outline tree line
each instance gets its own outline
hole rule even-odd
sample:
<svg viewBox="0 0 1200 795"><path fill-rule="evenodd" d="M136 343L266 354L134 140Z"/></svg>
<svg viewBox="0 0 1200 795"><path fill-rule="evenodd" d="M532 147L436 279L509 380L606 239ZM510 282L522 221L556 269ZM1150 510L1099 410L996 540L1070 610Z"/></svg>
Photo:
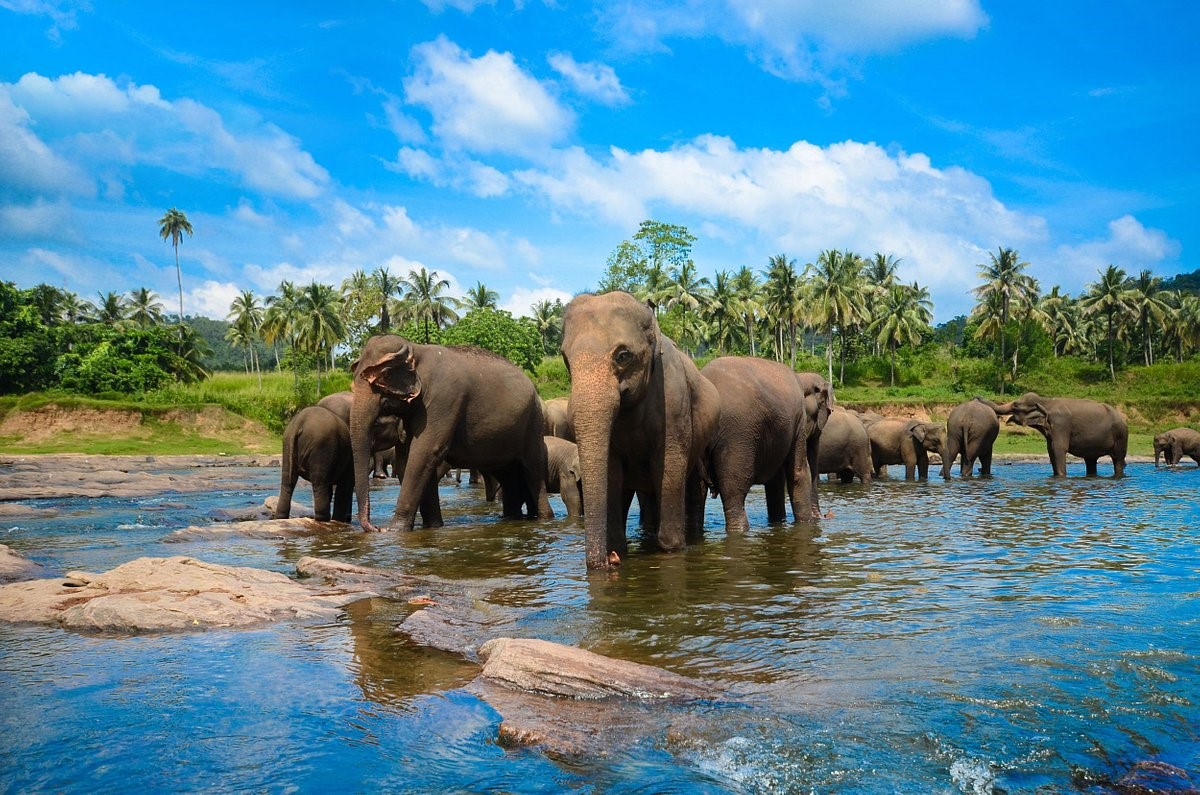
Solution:
<svg viewBox="0 0 1200 795"><path fill-rule="evenodd" d="M1164 353L1180 362L1200 351L1200 300L1194 291L1172 290L1146 270L1133 277L1111 264L1075 298L1055 286L1045 294L1015 249L1001 247L980 264L973 311L934 328L929 288L897 278L901 261L888 253L863 256L848 250L826 249L805 266L783 253L768 257L765 265L700 276L690 253L697 238L682 226L649 219L611 252L596 291L625 290L655 305L663 331L696 357L733 354L770 357L797 366L797 356L822 357L828 380L844 384L847 362L877 360L895 385L898 359L933 344L953 346L964 357L987 361L1000 391L1040 356L1076 356L1107 365L1110 376L1129 361L1151 364ZM542 300L530 307L530 317L515 318L498 308L498 293L479 281L460 299L448 296L449 281L423 266L400 276L380 267L355 271L339 285L283 281L272 295L243 290L229 307L223 341L241 353L245 372L261 374L265 368L315 374L319 394L321 374L345 365L370 334L395 332L422 343L472 344L495 351L531 372L561 345L563 302ZM157 295L148 289L100 293L95 303L46 284L20 291L11 283L0 284L0 391L10 393L58 387L83 392L144 392L170 382L203 379L209 346L182 317L182 275L178 269L179 243L193 230L185 215L173 207L160 221L160 236L176 250L180 316L167 316Z"/></svg>

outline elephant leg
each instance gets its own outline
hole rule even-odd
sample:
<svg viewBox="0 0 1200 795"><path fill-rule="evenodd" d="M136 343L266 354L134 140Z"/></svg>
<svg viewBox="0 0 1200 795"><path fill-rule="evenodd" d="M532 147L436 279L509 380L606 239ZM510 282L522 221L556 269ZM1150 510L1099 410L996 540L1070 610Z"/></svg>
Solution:
<svg viewBox="0 0 1200 795"><path fill-rule="evenodd" d="M1085 458L1086 471L1086 475L1090 477L1094 477L1098 475L1098 459L1094 456L1089 458Z"/></svg>
<svg viewBox="0 0 1200 795"><path fill-rule="evenodd" d="M437 480L429 479L420 497L418 508L422 521L422 528L433 528L442 527L444 523L441 511ZM408 529L412 529L412 522L410 518L410 524Z"/></svg>
<svg viewBox="0 0 1200 795"><path fill-rule="evenodd" d="M498 478L501 490L502 513L505 518L524 518L524 488L521 477L511 469Z"/></svg>
<svg viewBox="0 0 1200 795"><path fill-rule="evenodd" d="M808 521L815 513L812 491L807 459L802 441L794 453L785 463L783 471L785 487L787 487L794 521Z"/></svg>
<svg viewBox="0 0 1200 795"><path fill-rule="evenodd" d="M348 523L351 521L352 502L354 483L351 469L339 479L335 486L332 518L337 521Z"/></svg>
<svg viewBox="0 0 1200 795"><path fill-rule="evenodd" d="M992 450L990 446L986 448L981 448L978 455L980 463L980 472L981 476L990 477L991 473L992 455Z"/></svg>
<svg viewBox="0 0 1200 795"><path fill-rule="evenodd" d="M1053 477L1066 477L1066 454L1065 443L1061 448L1052 440L1048 440L1047 444L1048 454L1051 460Z"/></svg>
<svg viewBox="0 0 1200 795"><path fill-rule="evenodd" d="M689 476L685 488L685 541L690 544L703 542L703 524L704 512L707 490L699 471L694 471Z"/></svg>
<svg viewBox="0 0 1200 795"><path fill-rule="evenodd" d="M854 470L850 469L844 469L837 473L839 481L843 484L852 483L855 475Z"/></svg>
<svg viewBox="0 0 1200 795"><path fill-rule="evenodd" d="M951 471L955 460L959 454L959 443L956 437L952 436L948 436L943 454L942 477L947 480L951 477ZM964 465L966 458L964 454Z"/></svg>
<svg viewBox="0 0 1200 795"><path fill-rule="evenodd" d="M767 519L769 523L780 523L786 521L785 482L783 470L770 477L764 485L767 511ZM744 501L749 488L737 490L741 493L742 513L745 517L744 506ZM748 519L746 528L748 530Z"/></svg>
<svg viewBox="0 0 1200 795"><path fill-rule="evenodd" d="M329 521L331 517L331 505L333 486L328 477L313 475L317 478L312 483L314 507L314 516L319 521Z"/></svg>

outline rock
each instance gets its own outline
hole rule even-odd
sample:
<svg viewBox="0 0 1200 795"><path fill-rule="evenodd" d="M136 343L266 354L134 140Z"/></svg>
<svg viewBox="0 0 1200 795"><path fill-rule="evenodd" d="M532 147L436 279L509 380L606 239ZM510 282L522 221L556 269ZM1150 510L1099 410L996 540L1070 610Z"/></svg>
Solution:
<svg viewBox="0 0 1200 795"><path fill-rule="evenodd" d="M19 503L0 503L0 518L11 519L41 518L57 516L59 512L57 509L49 508L39 508Z"/></svg>
<svg viewBox="0 0 1200 795"><path fill-rule="evenodd" d="M174 531L165 537L163 541L174 542L238 538L276 539L309 536L325 532L347 532L354 531L353 526L339 522L320 522L311 518L293 518L289 519L269 519L254 521L227 522L204 526L191 526Z"/></svg>
<svg viewBox="0 0 1200 795"><path fill-rule="evenodd" d="M215 521L224 522L264 521L272 519L278 502L278 495L271 495L260 504L234 508L227 508L215 509L207 514ZM298 501L292 501L289 518L312 518L316 515L311 507Z"/></svg>
<svg viewBox="0 0 1200 795"><path fill-rule="evenodd" d="M712 688L699 681L651 666L610 658L577 648L535 639L495 638L479 647L479 657L485 661L481 677L510 688L544 695L594 700L611 698L684 700L712 696Z"/></svg>
<svg viewBox="0 0 1200 795"><path fill-rule="evenodd" d="M6 545L0 543L0 584L29 580L51 576L50 572L42 566L21 556Z"/></svg>
<svg viewBox="0 0 1200 795"><path fill-rule="evenodd" d="M101 574L69 572L66 577L15 583L0 587L0 621L50 623L81 631L110 631L130 633L194 630L212 627L243 627L292 618L333 617L345 603L376 594L361 586L321 587L299 583L280 573L244 567L223 566L181 556L168 558L139 558Z"/></svg>

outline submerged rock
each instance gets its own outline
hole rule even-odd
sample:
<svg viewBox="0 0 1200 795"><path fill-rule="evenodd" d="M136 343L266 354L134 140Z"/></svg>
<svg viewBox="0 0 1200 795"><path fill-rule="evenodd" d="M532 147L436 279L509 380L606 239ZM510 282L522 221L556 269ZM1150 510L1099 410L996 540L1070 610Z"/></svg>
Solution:
<svg viewBox="0 0 1200 795"><path fill-rule="evenodd" d="M230 508L218 508L209 512L208 516L217 522L233 522L262 521L272 519L278 500L278 495L270 495L261 504ZM290 510L290 518L312 518L316 515L313 508L293 499Z"/></svg>
<svg viewBox="0 0 1200 795"><path fill-rule="evenodd" d="M289 519L268 519L251 521L225 522L204 526L191 526L174 531L163 538L168 542L178 542L200 540L217 540L231 538L251 538L266 539L308 536L323 532L345 532L353 530L352 526L341 522L321 522L311 518L291 518Z"/></svg>
<svg viewBox="0 0 1200 795"><path fill-rule="evenodd" d="M31 580L50 576L50 572L42 566L21 556L6 545L0 543L0 584Z"/></svg>
<svg viewBox="0 0 1200 795"><path fill-rule="evenodd" d="M334 617L343 604L374 593L362 587L317 587L300 583L280 573L251 568L218 565L182 556L167 558L139 558L102 574L69 571L66 577L14 583L0 587L0 621L50 623L77 630L134 633L194 630L215 627L243 627L292 618Z"/></svg>

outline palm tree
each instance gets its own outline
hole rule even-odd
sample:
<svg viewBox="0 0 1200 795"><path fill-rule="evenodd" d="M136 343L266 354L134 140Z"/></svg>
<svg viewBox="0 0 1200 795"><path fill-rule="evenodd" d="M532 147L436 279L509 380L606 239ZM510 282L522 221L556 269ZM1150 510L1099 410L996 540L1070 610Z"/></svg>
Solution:
<svg viewBox="0 0 1200 795"><path fill-rule="evenodd" d="M460 303L460 307L470 311L478 309L498 308L499 293L489 288L480 281L477 281L475 286L469 289Z"/></svg>
<svg viewBox="0 0 1200 795"><path fill-rule="evenodd" d="M836 327L841 338L841 364L839 381L844 383L844 364L847 333L850 327L866 318L866 307L861 277L863 261L850 251L824 250L818 257L816 265L810 269L812 274L810 291L816 322L825 330L827 337L827 379L833 384L832 366L833 332Z"/></svg>
<svg viewBox="0 0 1200 795"><path fill-rule="evenodd" d="M790 344L792 367L795 362L796 343L802 293L802 280L796 269L794 260L781 253L770 257L764 276L763 295L763 311L774 323L774 338L776 359L782 362L785 342Z"/></svg>
<svg viewBox="0 0 1200 795"><path fill-rule="evenodd" d="M160 325L163 321L163 306L154 292L143 287L131 292L127 305L127 317L140 328L148 328Z"/></svg>
<svg viewBox="0 0 1200 795"><path fill-rule="evenodd" d="M734 286L733 280L727 271L721 271L715 274L712 290L707 296L704 311L704 319L711 331L711 341L721 354L727 353L736 343L740 325L738 314L738 301Z"/></svg>
<svg viewBox="0 0 1200 795"><path fill-rule="evenodd" d="M543 356L549 351L553 350L561 343L562 321L565 308L561 300L557 299L553 301L546 299L534 303L531 307L533 318L542 341Z"/></svg>
<svg viewBox="0 0 1200 795"><path fill-rule="evenodd" d="M761 302L762 294L762 286L753 270L744 264L733 277L732 288L736 297L736 311L741 317L749 343L751 356L756 356L756 333L755 322L764 310Z"/></svg>
<svg viewBox="0 0 1200 795"><path fill-rule="evenodd" d="M897 347L905 344L915 346L920 344L922 336L931 331L932 303L927 289L914 282L911 286L894 283L889 287L878 318L872 321L867 330L874 333L879 345L887 347L890 351L890 384L895 386L895 356Z"/></svg>
<svg viewBox="0 0 1200 795"><path fill-rule="evenodd" d="M390 332L391 320L389 309L389 300L394 296L400 295L404 285L404 280L391 274L386 267L381 266L372 273L370 279L381 303L379 333L386 334Z"/></svg>
<svg viewBox="0 0 1200 795"><path fill-rule="evenodd" d="M173 364L173 368L179 378L186 382L193 382L198 381L208 376L209 372L202 362L212 351L207 343L194 328L182 322L178 324L179 339L178 346L174 353L176 358Z"/></svg>
<svg viewBox="0 0 1200 795"><path fill-rule="evenodd" d="M1136 315L1136 322L1142 337L1143 346L1144 364L1148 366L1154 364L1153 339L1156 325L1160 323L1170 308L1164 299L1164 292L1161 288L1162 278L1152 276L1150 270L1142 270L1133 282L1129 298L1133 310Z"/></svg>
<svg viewBox="0 0 1200 795"><path fill-rule="evenodd" d="M978 302L972 314L984 321L976 333L982 338L994 337L998 340L999 363L1007 362L1007 328L1014 303L1029 300L1035 293L1036 282L1024 272L1030 263L1021 261L1016 249L1000 247L997 254L989 254L990 264L980 265L979 276L984 280L983 284L973 290ZM1003 392L1003 381L1000 386Z"/></svg>
<svg viewBox="0 0 1200 795"><path fill-rule="evenodd" d="M95 307L88 302L82 299L75 292L65 291L61 307L62 316L65 321L73 324L85 322L89 319Z"/></svg>
<svg viewBox="0 0 1200 795"><path fill-rule="evenodd" d="M255 343L260 335L264 320L264 310L257 297L249 290L244 290L231 304L227 319L231 322L230 332L236 331L237 343L230 339L231 343L239 345L245 349L247 361L247 372L252 368L258 375L260 389L262 384L261 369L259 365Z"/></svg>
<svg viewBox="0 0 1200 795"><path fill-rule="evenodd" d="M865 264L863 275L867 286L864 297L867 310L868 324L873 323L878 320L888 299L888 292L895 283L898 267L901 260L890 254L885 255L877 251ZM878 355L881 343L876 339L874 355Z"/></svg>
<svg viewBox="0 0 1200 795"><path fill-rule="evenodd" d="M300 292L291 282L285 280L280 283L277 295L269 296L266 300L266 307L261 332L265 342L272 347L275 354L277 371L280 367L279 352L275 344L281 340L294 347L295 339L295 325L299 310ZM294 375L298 383L299 374L297 370Z"/></svg>
<svg viewBox="0 0 1200 795"><path fill-rule="evenodd" d="M441 293L450 286L449 281L438 277L437 271L428 271L424 266L417 270L411 270L406 278L401 280L405 290L401 303L406 319L421 323L423 332L423 343L430 342L429 323L433 323L436 328L440 328L443 324L457 320L458 316L454 310L455 300Z"/></svg>
<svg viewBox="0 0 1200 795"><path fill-rule="evenodd" d="M345 327L341 317L341 298L332 286L314 282L302 289L298 302L294 328L295 342L301 349L313 354L316 366L317 392L321 389L320 375L322 362L328 357L331 370L333 366L333 349L344 339Z"/></svg>
<svg viewBox="0 0 1200 795"><path fill-rule="evenodd" d="M121 294L111 291L107 293L98 293L100 301L95 307L95 315L97 322L112 326L116 326L127 319L127 309L126 300Z"/></svg>
<svg viewBox="0 0 1200 795"><path fill-rule="evenodd" d="M1114 343L1120 320L1135 313L1130 294L1129 281L1124 270L1110 264L1100 275L1100 279L1096 282L1088 285L1085 293L1080 300L1081 309L1084 315L1104 315L1106 319L1106 335L1110 376L1115 382Z"/></svg>
<svg viewBox="0 0 1200 795"><path fill-rule="evenodd" d="M1053 351L1056 358L1068 352L1068 342L1074 333L1074 329L1078 324L1073 300L1070 296L1061 294L1059 285L1055 285L1039 302L1039 307L1045 319L1044 328L1053 341Z"/></svg>
<svg viewBox="0 0 1200 795"><path fill-rule="evenodd" d="M183 325L183 296L181 272L178 255L178 248L182 241L183 234L192 235L194 230L185 213L172 206L159 221L161 238L165 241L170 239L174 249L179 291L179 324Z"/></svg>

